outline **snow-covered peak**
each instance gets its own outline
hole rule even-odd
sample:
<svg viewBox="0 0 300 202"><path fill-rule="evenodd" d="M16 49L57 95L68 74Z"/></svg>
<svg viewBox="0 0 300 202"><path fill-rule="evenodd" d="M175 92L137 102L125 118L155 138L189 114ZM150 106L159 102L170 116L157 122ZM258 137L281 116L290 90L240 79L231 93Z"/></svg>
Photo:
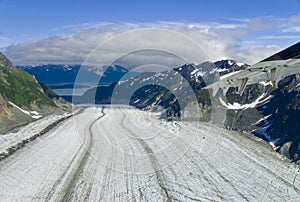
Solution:
<svg viewBox="0 0 300 202"><path fill-rule="evenodd" d="M69 65L65 65L63 66L64 70L68 71L72 70L72 66L71 68Z"/></svg>

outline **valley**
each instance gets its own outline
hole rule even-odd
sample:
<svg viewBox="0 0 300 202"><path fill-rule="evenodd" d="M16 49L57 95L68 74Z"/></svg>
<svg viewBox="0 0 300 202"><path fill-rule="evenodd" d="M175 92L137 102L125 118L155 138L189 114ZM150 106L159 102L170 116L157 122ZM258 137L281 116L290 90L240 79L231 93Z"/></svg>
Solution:
<svg viewBox="0 0 300 202"><path fill-rule="evenodd" d="M166 0L136 1L88 1L30 0L22 1L0 0L0 97L0 202L82 202L112 201L129 202L182 202L198 201L203 202L300 202L300 6L300 0L278 1L199 0L179 1Z"/></svg>
<svg viewBox="0 0 300 202"><path fill-rule="evenodd" d="M297 201L300 193L300 174L297 166L283 161L273 152L269 145L250 136L222 129L208 123L182 122L168 122L157 119L157 114L145 112L126 106L102 106L86 108L83 112L61 123L55 128L16 152L10 157L0 161L0 201L100 201L118 200L123 201L228 201ZM140 124L136 124L138 119Z"/></svg>

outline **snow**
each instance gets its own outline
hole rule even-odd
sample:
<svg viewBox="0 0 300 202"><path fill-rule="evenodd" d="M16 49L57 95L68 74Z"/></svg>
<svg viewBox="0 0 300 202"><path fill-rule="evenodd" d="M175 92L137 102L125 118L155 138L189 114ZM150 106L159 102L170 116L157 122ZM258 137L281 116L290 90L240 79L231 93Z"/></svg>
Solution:
<svg viewBox="0 0 300 202"><path fill-rule="evenodd" d="M30 111L30 114L39 115L39 113L35 111Z"/></svg>
<svg viewBox="0 0 300 202"><path fill-rule="evenodd" d="M230 77L244 70L238 70L240 71L235 71L224 75L220 77L220 80L222 80L226 78Z"/></svg>
<svg viewBox="0 0 300 202"><path fill-rule="evenodd" d="M129 79L125 79L127 80L122 80L118 81L118 85L121 85L129 81ZM131 79L132 79L132 78L131 77Z"/></svg>
<svg viewBox="0 0 300 202"><path fill-rule="evenodd" d="M203 76L205 74L203 72L199 71L195 74L195 77Z"/></svg>
<svg viewBox="0 0 300 202"><path fill-rule="evenodd" d="M151 77L146 77L148 78L143 78L142 82L143 82L147 81L151 79Z"/></svg>
<svg viewBox="0 0 300 202"><path fill-rule="evenodd" d="M107 106L104 110L105 116L93 122L102 115L100 108L88 108L82 113L64 122L44 136L23 149L19 150L9 158L0 161L0 201L7 201L172 201L298 201L300 177L296 166L281 161L266 144L254 140L249 136L235 132L222 129L208 123L184 122L168 122L157 119L153 113L145 112L129 107L117 106L111 107Z"/></svg>
<svg viewBox="0 0 300 202"><path fill-rule="evenodd" d="M271 115L272 114L268 115L258 120L254 125L255 125L262 122L263 120L264 124L268 122L267 120Z"/></svg>
<svg viewBox="0 0 300 202"><path fill-rule="evenodd" d="M200 70L196 69L192 71L191 74L192 75L193 75L199 71Z"/></svg>
<svg viewBox="0 0 300 202"><path fill-rule="evenodd" d="M263 103L271 98L273 96L269 96L265 98L263 98L267 95L264 93L262 95L257 98L254 102L247 104L242 105L238 103L234 102L233 104L229 103L226 103L220 96L219 99L222 105L226 107L228 109L240 110L242 109L244 110L250 108L254 108L258 106L256 105Z"/></svg>
<svg viewBox="0 0 300 202"><path fill-rule="evenodd" d="M137 103L141 100L139 99L137 99L137 100L133 102L133 104Z"/></svg>
<svg viewBox="0 0 300 202"><path fill-rule="evenodd" d="M17 132L13 132L5 134L0 136L0 156L6 155L9 153L9 149L13 148L17 148L18 146L26 141L30 141L29 140L36 135L37 135L43 131L46 127L59 120L70 115L69 113L66 113L62 115L53 115L47 116L43 118L33 122L25 126L20 128Z"/></svg>
<svg viewBox="0 0 300 202"><path fill-rule="evenodd" d="M198 81L198 77L201 76L201 77L205 74L203 72L198 69L196 69L192 71L191 74L192 77L196 78L196 81Z"/></svg>
<svg viewBox="0 0 300 202"><path fill-rule="evenodd" d="M63 68L64 66L64 70L69 71L73 69L68 65L64 65Z"/></svg>
<svg viewBox="0 0 300 202"><path fill-rule="evenodd" d="M258 83L264 86L268 86L269 85L273 86L273 83L270 81L262 81Z"/></svg>
<svg viewBox="0 0 300 202"><path fill-rule="evenodd" d="M154 76L155 77L159 78L160 77L164 75L160 72L156 72Z"/></svg>
<svg viewBox="0 0 300 202"><path fill-rule="evenodd" d="M221 72L228 71L228 69L216 69L217 72Z"/></svg>
<svg viewBox="0 0 300 202"><path fill-rule="evenodd" d="M42 115L35 111L28 111L21 108L15 104L9 101L9 105L10 104L18 109L25 114L32 117L34 119L38 119L42 117Z"/></svg>
<svg viewBox="0 0 300 202"><path fill-rule="evenodd" d="M84 137L80 137L80 134L84 134L85 127L95 117L88 113L76 115L84 125L80 126L74 127L75 118L61 123L59 127L55 127L51 132L43 135L38 138L17 151L12 155L0 162L0 181L0 201L33 201L42 199L46 200L48 193L50 196L53 191L51 189L54 184L59 185L58 181L61 180L65 182L62 173L69 175L73 174L65 169L68 166L73 169L71 162L79 160L74 157L79 148L83 145ZM50 117L41 119L31 124L19 133L21 139L23 137L21 133L25 133L28 137L42 128L41 125L45 126L52 121L59 119L59 116L52 116ZM16 136L16 140L20 139Z"/></svg>
<svg viewBox="0 0 300 202"><path fill-rule="evenodd" d="M240 67L244 65L245 65L245 63L237 62L236 61L237 66L241 66Z"/></svg>

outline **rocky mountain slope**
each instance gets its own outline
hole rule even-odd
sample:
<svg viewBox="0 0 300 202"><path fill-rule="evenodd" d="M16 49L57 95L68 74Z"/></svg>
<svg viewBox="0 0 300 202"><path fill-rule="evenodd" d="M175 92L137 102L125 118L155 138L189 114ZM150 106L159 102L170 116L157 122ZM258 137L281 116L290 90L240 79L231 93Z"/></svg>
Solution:
<svg viewBox="0 0 300 202"><path fill-rule="evenodd" d="M149 110L161 112L161 117L169 120L174 119L193 119L193 114L198 116L203 121L212 121L212 114L218 108L224 108L225 120L222 119L222 126L228 129L249 132L271 143L275 150L283 154L292 160L299 160L299 131L297 124L299 121L299 75L290 76L283 79L279 84L278 90L273 86L271 82L264 82L248 85L241 95L237 93L237 89L232 87L228 91L224 96L221 91L215 99L209 91L202 88L219 80L221 76L227 75L235 71L246 69L250 65L232 60L224 60L215 62L206 62L198 65L188 64L182 66L165 72L146 72L125 80L117 81L129 71L119 69L117 77L113 74L117 71L108 71L105 73L107 78L114 78L109 86L99 86L89 89L81 96L65 96L65 99L77 103L116 104L129 104L143 110ZM195 105L199 106L199 112L192 111Z"/></svg>
<svg viewBox="0 0 300 202"><path fill-rule="evenodd" d="M196 112L189 111L191 104L199 104L200 110L197 115L197 117L200 113L200 119L204 121L210 120L211 103L209 91L202 88L219 80L220 76L230 72L244 69L250 66L248 65L231 60L225 60L212 63L211 62L207 62L197 65L191 64L187 64L167 72L153 73L146 73L134 78L119 82L120 90L116 93L124 93L132 95L130 99L130 104L141 109L162 109L164 113L161 115L170 119L175 117L179 118L190 119L196 118L190 116ZM135 92L130 89L138 89Z"/></svg>
<svg viewBox="0 0 300 202"><path fill-rule="evenodd" d="M272 148L293 161L300 161L300 132L298 124L300 123L300 70L299 62L300 54L300 41L298 43L288 48L283 50L264 60L261 62L271 62L272 67L281 63L286 64L278 67L279 72L282 68L286 68L285 71L291 71L291 67L299 72L292 75L282 77L279 81L276 87L275 87L273 82L262 82L266 87L263 92L265 99L256 105L251 111L243 109L239 109L231 110L231 117L235 117L228 121L229 127L238 130L245 129L245 125L252 125L246 130L252 132L253 134L266 140L274 147ZM240 122L244 124L237 124ZM261 117L258 121L258 117Z"/></svg>
<svg viewBox="0 0 300 202"><path fill-rule="evenodd" d="M44 85L40 85L33 76L17 68L0 52L0 133L3 133L14 128L40 118L48 114L57 112L68 108L70 106L58 96L50 89Z"/></svg>
<svg viewBox="0 0 300 202"><path fill-rule="evenodd" d="M300 160L300 129L299 125L300 121L300 74L290 76L286 77L281 80L278 85L278 89L271 91L271 96L269 100L262 105L257 108L261 113L264 117L256 124L260 129L254 131L254 134L272 143L275 150L278 151L289 158L293 160Z"/></svg>
<svg viewBox="0 0 300 202"><path fill-rule="evenodd" d="M264 82L248 85L241 95L238 94L236 88L230 88L225 96L219 94L217 99L211 96L210 92L202 88L218 80L220 76L249 67L248 65L230 60L226 60L213 63L204 63L197 66L193 64L188 64L167 72L155 73L144 73L138 76L118 83L109 88L114 91L109 93L99 87L94 89L93 93L90 92L90 102L101 103L110 103L110 98L115 94L119 94L112 100L114 104L124 103L124 97L130 94L129 104L144 110L162 111L161 117L169 119L189 119L189 116L196 112L190 111L190 106L193 101L193 95L196 95L197 100L200 110L197 115L200 115L202 121L211 121L213 108L220 107L225 108L225 119L222 124L227 129L253 133L255 135L271 143L274 149L292 160L296 161L300 159L300 136L298 124L300 120L299 111L300 107L299 94L300 82L299 75L295 75L284 78L280 81L278 89L273 86L271 82ZM104 98L101 92L107 92Z"/></svg>

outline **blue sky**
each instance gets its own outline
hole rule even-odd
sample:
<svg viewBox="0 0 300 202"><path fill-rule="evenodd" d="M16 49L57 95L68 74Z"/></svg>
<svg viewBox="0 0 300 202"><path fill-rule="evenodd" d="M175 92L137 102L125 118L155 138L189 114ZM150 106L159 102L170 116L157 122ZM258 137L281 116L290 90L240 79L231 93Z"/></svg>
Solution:
<svg viewBox="0 0 300 202"><path fill-rule="evenodd" d="M261 47L266 47L266 54L275 51L299 41L300 31L300 0L294 0L285 1L279 0L253 0L249 1L233 0L159 0L147 0L143 1L129 0L125 1L109 0L43 0L39 1L33 0L0 0L0 48L12 58L21 57L20 54L14 55L11 51L17 51L21 52L27 43L27 47L37 47L36 41L41 39L40 44L49 38L53 41L53 37L63 37L73 35L79 35L82 30L89 30L94 33L96 29L98 35L101 30L104 33L118 29L118 33L123 29L141 28L155 26L160 26L164 27L185 33L184 27L188 27L189 33L191 27L198 28L203 34L203 26L207 26L210 32L228 40L236 40L236 46L242 50ZM130 28L123 28L129 25L130 23ZM33 41L36 44L28 44ZM251 63L255 59L249 59ZM243 59L241 56L236 59Z"/></svg>

